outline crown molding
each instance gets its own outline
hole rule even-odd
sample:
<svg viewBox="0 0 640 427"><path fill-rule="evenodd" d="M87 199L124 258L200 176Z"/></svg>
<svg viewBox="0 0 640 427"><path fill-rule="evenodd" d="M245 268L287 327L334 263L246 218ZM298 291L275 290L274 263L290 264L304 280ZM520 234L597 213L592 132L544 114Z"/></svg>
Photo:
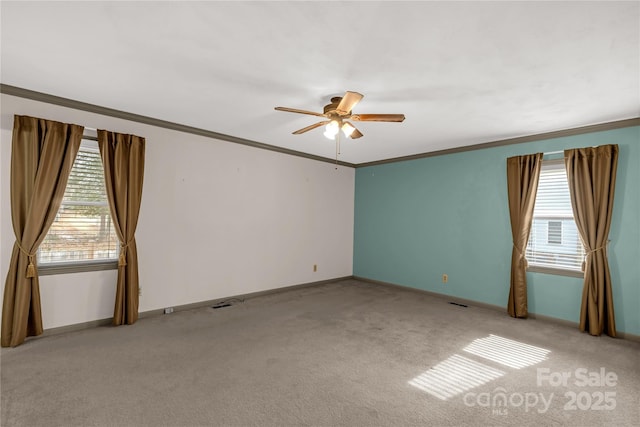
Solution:
<svg viewBox="0 0 640 427"><path fill-rule="evenodd" d="M355 164L315 155L233 136L195 127L119 110L88 103L4 84L0 84L0 93L41 102L117 118L163 128L201 136L256 148L280 153L343 166L354 168Z"/></svg>
<svg viewBox="0 0 640 427"><path fill-rule="evenodd" d="M543 140L548 139L635 126L640 126L640 117L573 128L476 144L472 145L380 160L355 164L324 157L224 134L208 130L114 109L13 86L0 83L0 93L103 115L182 132L280 153L309 159L354 168L359 168L419 159L457 153Z"/></svg>
<svg viewBox="0 0 640 427"><path fill-rule="evenodd" d="M549 139L581 134L597 132L627 127L640 126L640 117L585 126L574 128L543 133L477 144L449 149L435 151L400 157L356 164L355 167L358 168L405 161L451 154L490 148L504 146Z"/></svg>

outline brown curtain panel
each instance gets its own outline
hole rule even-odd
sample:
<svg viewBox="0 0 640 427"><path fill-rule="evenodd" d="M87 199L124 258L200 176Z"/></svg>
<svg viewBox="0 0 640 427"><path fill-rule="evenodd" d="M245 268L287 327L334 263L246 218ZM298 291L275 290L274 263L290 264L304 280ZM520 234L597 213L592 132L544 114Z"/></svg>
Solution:
<svg viewBox="0 0 640 427"><path fill-rule="evenodd" d="M613 208L617 167L618 145L606 145L604 146L565 150L565 162L574 216L579 233L586 251L586 258L583 264L584 281L580 319L580 331L587 331L592 335L601 335L604 331L612 337L616 336L615 320L610 273L607 252L607 246Z"/></svg>
<svg viewBox="0 0 640 427"><path fill-rule="evenodd" d="M98 142L104 167L106 190L114 227L120 241L120 252L113 323L115 325L132 324L138 319L139 287L138 264L137 250L135 236L141 202L144 170L145 146L145 139L137 136L116 133L98 129Z"/></svg>
<svg viewBox="0 0 640 427"><path fill-rule="evenodd" d="M528 316L526 270L527 264L525 253L531 227L538 184L541 169L543 153L512 157L507 159L507 173L508 197L513 243L511 263L510 289L508 303L508 313L513 317L524 318Z"/></svg>
<svg viewBox="0 0 640 427"><path fill-rule="evenodd" d="M16 240L14 244L4 290L1 337L1 347L14 347L23 343L26 337L39 335L43 332L38 274L36 264L36 252L55 218L64 195L68 178L80 145L84 128L78 125L68 124L25 116L15 116L12 139L11 174L11 205L12 223Z"/></svg>

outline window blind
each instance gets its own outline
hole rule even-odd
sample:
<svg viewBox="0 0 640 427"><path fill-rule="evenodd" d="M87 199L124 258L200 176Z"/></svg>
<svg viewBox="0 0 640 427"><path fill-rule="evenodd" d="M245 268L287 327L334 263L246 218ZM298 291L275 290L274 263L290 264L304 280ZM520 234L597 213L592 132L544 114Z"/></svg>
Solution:
<svg viewBox="0 0 640 427"><path fill-rule="evenodd" d="M536 199L532 226L526 251L526 255L529 265L542 267L580 271L585 252L574 220L565 168L563 160L543 161Z"/></svg>
<svg viewBox="0 0 640 427"><path fill-rule="evenodd" d="M119 243L112 222L106 192L102 163L96 141L83 140L70 174L63 200L54 221L38 251L38 261L40 265L67 263L79 263L95 261L116 260L119 252Z"/></svg>

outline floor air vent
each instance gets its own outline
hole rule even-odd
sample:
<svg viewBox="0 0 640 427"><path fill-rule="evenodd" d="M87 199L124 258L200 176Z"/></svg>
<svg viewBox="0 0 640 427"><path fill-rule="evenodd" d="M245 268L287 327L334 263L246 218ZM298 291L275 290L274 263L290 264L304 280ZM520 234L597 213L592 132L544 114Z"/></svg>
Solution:
<svg viewBox="0 0 640 427"><path fill-rule="evenodd" d="M458 306L462 307L466 307L464 308L468 307L467 305L454 302L449 302L449 304Z"/></svg>
<svg viewBox="0 0 640 427"><path fill-rule="evenodd" d="M232 299L221 301L218 302L211 307L213 309L217 309L234 305L237 303L242 303L245 301L242 299L236 298L232 298Z"/></svg>
<svg viewBox="0 0 640 427"><path fill-rule="evenodd" d="M232 305L229 303L219 303L211 307L214 309L217 309L230 306Z"/></svg>

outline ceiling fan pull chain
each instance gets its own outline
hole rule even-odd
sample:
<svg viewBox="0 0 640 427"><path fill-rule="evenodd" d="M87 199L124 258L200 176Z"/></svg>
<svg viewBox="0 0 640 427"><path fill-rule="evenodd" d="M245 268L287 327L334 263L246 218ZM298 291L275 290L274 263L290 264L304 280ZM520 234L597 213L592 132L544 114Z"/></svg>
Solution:
<svg viewBox="0 0 640 427"><path fill-rule="evenodd" d="M335 166L335 170L339 169L338 168L338 154L339 136L339 132L336 136L336 149Z"/></svg>
<svg viewBox="0 0 640 427"><path fill-rule="evenodd" d="M338 167L338 157L340 153L340 134L339 131L336 135L336 164L335 168L337 171Z"/></svg>

